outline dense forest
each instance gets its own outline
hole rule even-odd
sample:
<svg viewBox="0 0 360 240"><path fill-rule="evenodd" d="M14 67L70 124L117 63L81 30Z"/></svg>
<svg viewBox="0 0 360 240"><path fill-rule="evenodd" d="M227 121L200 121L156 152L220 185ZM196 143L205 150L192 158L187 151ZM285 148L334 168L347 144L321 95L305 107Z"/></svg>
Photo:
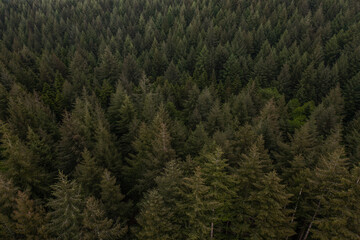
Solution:
<svg viewBox="0 0 360 240"><path fill-rule="evenodd" d="M355 0L61 0L0 0L0 239L103 239L137 239L141 240L204 239L299 239L360 239L360 2Z"/></svg>

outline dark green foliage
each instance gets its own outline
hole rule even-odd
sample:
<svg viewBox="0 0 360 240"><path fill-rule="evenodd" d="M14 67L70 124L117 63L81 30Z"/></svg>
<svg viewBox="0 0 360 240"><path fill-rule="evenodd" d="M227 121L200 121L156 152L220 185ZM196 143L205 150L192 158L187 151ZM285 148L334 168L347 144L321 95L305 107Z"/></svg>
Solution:
<svg viewBox="0 0 360 240"><path fill-rule="evenodd" d="M74 181L70 181L64 174L60 172L59 174L58 183L52 186L53 192L53 198L48 202L48 206L51 209L48 213L49 222L47 226L50 235L55 237L59 237L63 239L80 239L80 233L82 218L83 218L82 213L84 203L81 194L80 186Z"/></svg>
<svg viewBox="0 0 360 240"><path fill-rule="evenodd" d="M16 197L17 189L10 180L6 179L3 175L0 175L0 233L2 237L10 239L14 239L15 237L15 232L14 228L15 228L14 223L11 218L11 215L15 208L15 201Z"/></svg>
<svg viewBox="0 0 360 240"><path fill-rule="evenodd" d="M81 185L82 189L86 196L94 195L98 196L100 191L99 187L102 173L102 168L97 165L95 159L92 157L90 152L89 152L86 148L82 154L82 161L77 165L75 170L75 174L74 174L79 184Z"/></svg>
<svg viewBox="0 0 360 240"><path fill-rule="evenodd" d="M304 0L180 1L160 0L32 1L0 1L0 239L300 239L359 239L359 223L360 95L360 47L359 0Z"/></svg>
<svg viewBox="0 0 360 240"><path fill-rule="evenodd" d="M129 212L131 207L131 202L127 203L123 201L125 197L122 193L120 187L116 182L116 178L110 174L112 173L105 169L102 175L100 185L101 193L100 191L101 200L104 205L105 210L108 216L115 219L118 216L124 217Z"/></svg>
<svg viewBox="0 0 360 240"><path fill-rule="evenodd" d="M95 199L95 198L91 197L86 201L86 205L84 210L83 225L82 234L81 239L91 240L102 239L118 239L122 237L127 231L127 227L121 227L119 223L107 218L103 209L100 203Z"/></svg>
<svg viewBox="0 0 360 240"><path fill-rule="evenodd" d="M173 213L170 208L166 207L166 205L161 195L155 190L151 190L144 198L140 205L140 212L137 221L141 228L134 231L138 239L143 240L148 240L153 239L157 240L164 239L164 240L177 239L179 232L179 226L175 225L172 221L174 217Z"/></svg>

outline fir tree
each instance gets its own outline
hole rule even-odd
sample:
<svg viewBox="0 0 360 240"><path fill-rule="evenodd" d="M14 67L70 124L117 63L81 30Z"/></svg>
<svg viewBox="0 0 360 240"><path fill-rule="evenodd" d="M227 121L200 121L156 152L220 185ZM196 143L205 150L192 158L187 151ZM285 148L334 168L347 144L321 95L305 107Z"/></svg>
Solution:
<svg viewBox="0 0 360 240"><path fill-rule="evenodd" d="M140 204L140 212L137 218L137 221L140 226L140 230L136 230L136 234L137 238L142 240L153 239L176 239L180 232L179 226L173 223L174 214L169 207L167 207L162 197L157 190L151 190L145 195L144 199Z"/></svg>
<svg viewBox="0 0 360 240"><path fill-rule="evenodd" d="M120 186L116 183L116 179L109 171L105 169L102 175L100 185L101 193L100 191L101 199L101 200L104 205L105 210L108 216L114 219L118 217L124 217L128 213L131 206L131 203L126 203L123 201L125 197L121 192Z"/></svg>
<svg viewBox="0 0 360 240"><path fill-rule="evenodd" d="M99 187L102 173L102 168L97 165L95 161L94 157L92 157L90 152L89 152L86 148L82 154L82 156L83 160L76 166L75 171L75 176L78 182L81 186L86 196L89 196L94 195L98 196L100 191Z"/></svg>
<svg viewBox="0 0 360 240"><path fill-rule="evenodd" d="M80 239L80 235L81 225L82 219L83 201L80 188L78 184L74 181L70 181L64 174L60 172L59 175L59 182L52 186L54 198L50 199L48 205L51 209L48 213L49 222L47 226L50 235L56 238L69 239Z"/></svg>
<svg viewBox="0 0 360 240"><path fill-rule="evenodd" d="M12 216L15 222L15 233L24 238L29 239L46 239L45 220L45 210L40 206L38 206L34 200L30 199L28 193L19 191L15 200L16 204Z"/></svg>
<svg viewBox="0 0 360 240"><path fill-rule="evenodd" d="M107 240L114 239L118 239L122 237L126 234L127 230L127 226L123 227L117 222L114 223L114 221L106 217L106 214L101 205L94 197L90 197L86 202L86 206L85 207L83 217L83 221L82 233L81 239L91 240L102 239Z"/></svg>

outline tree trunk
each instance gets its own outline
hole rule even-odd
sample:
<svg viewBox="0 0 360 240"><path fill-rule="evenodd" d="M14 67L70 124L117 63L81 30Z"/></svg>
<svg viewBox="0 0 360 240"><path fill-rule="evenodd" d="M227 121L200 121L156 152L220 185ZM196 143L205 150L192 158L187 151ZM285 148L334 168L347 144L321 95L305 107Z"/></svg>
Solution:
<svg viewBox="0 0 360 240"><path fill-rule="evenodd" d="M213 236L214 224L215 223L211 222L211 237L210 235L211 239L213 239Z"/></svg>
<svg viewBox="0 0 360 240"><path fill-rule="evenodd" d="M303 240L306 240L308 236L311 229L313 223L315 219L320 206L320 199L317 206L317 207L311 221L304 237Z"/></svg>
<svg viewBox="0 0 360 240"><path fill-rule="evenodd" d="M299 193L298 196L294 211L292 215L292 218L290 224L293 223L297 209L299 203L303 188L301 188ZM289 237L287 237L286 240L288 240Z"/></svg>

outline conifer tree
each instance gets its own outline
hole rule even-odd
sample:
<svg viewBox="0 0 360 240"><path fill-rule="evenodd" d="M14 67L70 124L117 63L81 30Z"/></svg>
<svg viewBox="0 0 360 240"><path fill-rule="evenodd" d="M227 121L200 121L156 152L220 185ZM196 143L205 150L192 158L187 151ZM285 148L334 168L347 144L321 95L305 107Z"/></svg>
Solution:
<svg viewBox="0 0 360 240"><path fill-rule="evenodd" d="M126 234L127 230L127 226L123 227L117 222L107 218L105 212L102 207L101 203L93 197L87 198L86 205L84 211L83 217L81 239L92 240L102 239L107 240L114 239L118 239L122 237Z"/></svg>
<svg viewBox="0 0 360 240"><path fill-rule="evenodd" d="M360 114L356 114L358 115L348 124L348 126L347 130L344 135L346 146L347 147L346 151L349 155L350 161L356 165L358 163L358 159L360 159Z"/></svg>
<svg viewBox="0 0 360 240"><path fill-rule="evenodd" d="M348 229L346 213L353 210L353 206L347 204L346 201L347 197L353 197L352 187L355 187L354 183L349 182L352 180L346 167L348 159L344 155L343 149L339 148L322 158L315 170L314 175L309 180L313 185L316 191L312 212L312 218L308 220L308 226L305 234L304 239L313 234L315 238L320 239L328 237L334 237L350 239L355 239L359 233L358 229L351 229L352 225ZM350 198L348 203L352 203Z"/></svg>
<svg viewBox="0 0 360 240"><path fill-rule="evenodd" d="M0 83L0 119L4 121L7 115L7 111L8 97L8 93L4 86Z"/></svg>
<svg viewBox="0 0 360 240"><path fill-rule="evenodd" d="M127 155L132 151L131 143L133 139L133 135L131 131L130 125L135 118L135 108L130 98L125 92L123 88L120 83L119 83L115 93L111 96L110 105L108 109L108 113L110 126L111 131L115 134L118 140L119 146L123 155L127 157Z"/></svg>
<svg viewBox="0 0 360 240"><path fill-rule="evenodd" d="M272 170L272 164L269 156L267 152L264 148L264 142L261 136L253 144L250 148L248 153L241 156L241 161L233 169L235 177L236 185L237 201L234 202L235 213L236 215L234 220L232 223L232 231L238 236L245 236L249 233L252 221L248 214L249 209L251 209L251 205L247 205L247 201L251 193L256 191L257 188L256 185L261 178Z"/></svg>
<svg viewBox="0 0 360 240"><path fill-rule="evenodd" d="M52 186L53 192L53 198L49 200L48 205L51 209L48 213L49 222L47 226L49 233L52 237L70 240L71 239L80 239L81 222L82 222L83 201L81 193L80 187L77 182L68 180L67 176L60 172L59 177L58 183Z"/></svg>
<svg viewBox="0 0 360 240"><path fill-rule="evenodd" d="M107 169L105 169L102 175L100 184L101 194L100 192L101 198L101 200L104 205L105 210L108 216L114 219L118 217L122 218L127 215L128 211L129 212L131 205L130 201L129 203L124 202L125 197L121 192L120 186L116 183L116 178L113 176L111 174Z"/></svg>
<svg viewBox="0 0 360 240"><path fill-rule="evenodd" d="M173 223L174 214L169 207L167 207L162 197L157 190L150 190L145 196L143 201L140 204L140 212L137 218L137 221L140 226L140 230L136 230L136 235L138 239L143 240L147 240L154 239L158 240L163 239L175 239L179 236L180 232L179 226Z"/></svg>
<svg viewBox="0 0 360 240"><path fill-rule="evenodd" d="M191 132L191 133L187 140L185 145L186 149L186 152L192 156L195 156L200 153L200 151L203 147L208 141L209 136L208 138L207 132L206 132L202 123L201 123L197 125L195 130Z"/></svg>
<svg viewBox="0 0 360 240"><path fill-rule="evenodd" d="M6 158L3 164L6 170L7 168L6 175L12 178L15 184L25 189L28 188L36 195L41 196L47 193L50 182L51 173L47 172L43 165L49 164L41 161L46 159L41 159L41 152L36 149L31 149L31 146L27 146L24 142L9 129L8 125L1 125L1 131L3 135L2 138L3 156ZM34 133L30 128L28 131L28 135L34 135ZM28 140L35 140L32 136ZM31 142L31 144L36 145L35 141ZM45 150L43 147L41 150Z"/></svg>
<svg viewBox="0 0 360 240"><path fill-rule="evenodd" d="M233 216L233 200L236 195L235 190L235 185L236 183L234 177L230 175L228 167L227 160L222 157L223 153L220 148L216 148L215 152L209 152L204 155L205 161L204 165L202 169L203 175L205 180L205 184L209 187L209 193L208 193L210 201L212 201L211 212L211 216L210 239L217 238L217 234L221 236L221 232L224 231L222 224L228 223L232 220Z"/></svg>
<svg viewBox="0 0 360 240"><path fill-rule="evenodd" d="M210 187L205 185L205 181L200 167L196 167L195 171L192 176L184 178L180 193L182 201L178 203L178 208L186 214L184 225L184 233L187 239L200 239L209 238L211 233L212 209L220 203L210 198L209 193Z"/></svg>
<svg viewBox="0 0 360 240"><path fill-rule="evenodd" d="M15 224L11 217L11 213L12 213L16 206L16 204L15 200L17 195L17 191L18 189L14 186L12 182L4 177L2 173L0 173L0 236L9 239L15 239Z"/></svg>
<svg viewBox="0 0 360 240"><path fill-rule="evenodd" d="M166 113L161 108L153 120L150 127L144 124L140 126L138 138L134 141L133 146L136 151L136 154L132 155L128 162L130 166L125 168L127 176L138 181L137 182L132 190L140 193L145 192L155 185L154 179L161 173L167 162L176 158L176 154L171 145L171 139L168 127L168 118Z"/></svg>
<svg viewBox="0 0 360 240"><path fill-rule="evenodd" d="M286 193L285 186L280 183L281 179L277 176L276 172L273 171L261 177L254 185L255 189L251 191L246 203L250 207L244 213L252 220L249 227L249 232L245 234L245 239L280 239L289 237L294 234L294 232L290 223L290 212L287 208L291 194Z"/></svg>
<svg viewBox="0 0 360 240"><path fill-rule="evenodd" d="M45 225L46 221L45 216L45 210L40 206L38 206L34 200L30 199L28 193L19 191L15 200L16 204L12 216L15 222L15 233L23 238L30 239L46 239Z"/></svg>
<svg viewBox="0 0 360 240"><path fill-rule="evenodd" d="M103 173L102 168L97 165L95 159L87 149L86 148L82 154L82 162L81 162L76 166L75 171L75 176L79 184L81 185L82 189L86 196L98 196L100 192L100 191L99 187L102 173Z"/></svg>

